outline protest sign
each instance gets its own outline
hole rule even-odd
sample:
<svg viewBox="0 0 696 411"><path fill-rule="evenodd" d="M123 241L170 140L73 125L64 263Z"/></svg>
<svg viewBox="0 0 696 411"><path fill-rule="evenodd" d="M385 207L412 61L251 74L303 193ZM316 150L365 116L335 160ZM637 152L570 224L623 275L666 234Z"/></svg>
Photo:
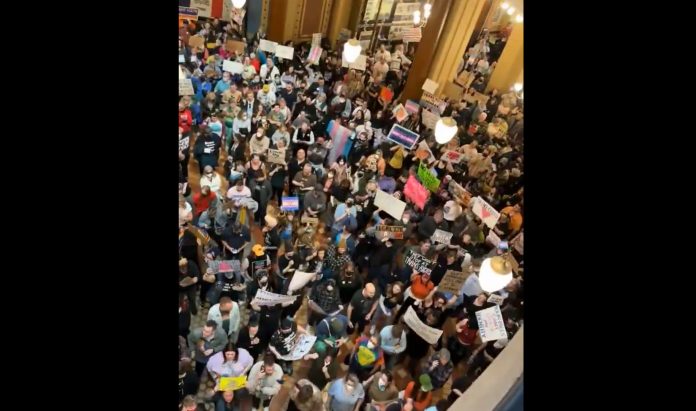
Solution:
<svg viewBox="0 0 696 411"><path fill-rule="evenodd" d="M472 210L476 216L480 218L489 228L493 229L497 223L497 222L501 214L496 210L488 203L479 196L472 199Z"/></svg>
<svg viewBox="0 0 696 411"><path fill-rule="evenodd" d="M431 327L422 322L417 315L413 308L409 306L403 317L406 324L424 340L432 345L436 344L444 331L442 330Z"/></svg>
<svg viewBox="0 0 696 411"><path fill-rule="evenodd" d="M317 273L311 272L304 272L296 270L294 273L289 285L288 288L291 291L299 290L303 287L315 277Z"/></svg>
<svg viewBox="0 0 696 411"><path fill-rule="evenodd" d="M223 61L223 71L229 72L235 74L239 74L243 72L244 68L243 64L235 61L224 60L226 61Z"/></svg>
<svg viewBox="0 0 696 411"><path fill-rule="evenodd" d="M405 105L405 107L406 111L410 114L416 113L420 110L420 106L416 101L408 99Z"/></svg>
<svg viewBox="0 0 696 411"><path fill-rule="evenodd" d="M314 46L320 46L322 38L322 33L313 33L312 37L312 41L311 45Z"/></svg>
<svg viewBox="0 0 696 411"><path fill-rule="evenodd" d="M440 184L440 180L432 174L429 168L420 162L417 175L420 181L426 188L433 192L437 192Z"/></svg>
<svg viewBox="0 0 696 411"><path fill-rule="evenodd" d="M258 289L256 294L251 302L259 306L273 306L277 304L290 303L294 302L297 297L296 295L291 296L273 293L260 289Z"/></svg>
<svg viewBox="0 0 696 411"><path fill-rule="evenodd" d="M202 36L198 35L194 35L189 38L189 46L192 48L202 47L204 45L205 41L205 40Z"/></svg>
<svg viewBox="0 0 696 411"><path fill-rule="evenodd" d="M387 135L387 139L401 145L410 150L415 144L420 135L397 124L394 124Z"/></svg>
<svg viewBox="0 0 696 411"><path fill-rule="evenodd" d="M349 63L344 59L346 58L342 58L342 67L346 67L350 69L354 69L359 71L363 71L366 69L367 61L367 56L362 54L357 57L357 58L354 63Z"/></svg>
<svg viewBox="0 0 696 411"><path fill-rule="evenodd" d="M478 323L481 341L484 342L506 338L507 338L507 333L505 329L505 323L501 314L500 307L498 305L482 310L476 312L476 319Z"/></svg>
<svg viewBox="0 0 696 411"><path fill-rule="evenodd" d="M374 205L379 208L383 210L397 220L401 218L406 206L406 203L387 193L381 190L377 190L376 195L374 201Z"/></svg>
<svg viewBox="0 0 696 411"><path fill-rule="evenodd" d="M281 210L286 211L295 211L299 210L299 198L296 196L287 197L283 196L281 199Z"/></svg>
<svg viewBox="0 0 696 411"><path fill-rule="evenodd" d="M419 183L417 179L413 176L410 175L404 188L404 195L418 207L422 210L425 206L425 202L427 201L429 195L429 191Z"/></svg>
<svg viewBox="0 0 696 411"><path fill-rule="evenodd" d="M416 153L417 157L422 160L429 164L437 160L436 159L426 141L420 141Z"/></svg>
<svg viewBox="0 0 696 411"><path fill-rule="evenodd" d="M501 306L505 299L505 297L495 294L491 294L487 300L487 302L489 302L497 304L499 306Z"/></svg>
<svg viewBox="0 0 696 411"><path fill-rule="evenodd" d="M242 375L238 377L221 377L219 383L219 391L224 391L231 390L233 391L244 388L246 387L247 377L246 375Z"/></svg>
<svg viewBox="0 0 696 411"><path fill-rule="evenodd" d="M438 229L437 228L431 237L432 241L444 244L450 244L450 241L453 235L453 233Z"/></svg>
<svg viewBox="0 0 696 411"><path fill-rule="evenodd" d="M288 354L284 356L280 356L279 358L286 361L294 361L299 360L303 357L308 354L316 341L317 337L313 335L304 334L299 336L299 337L292 349Z"/></svg>
<svg viewBox="0 0 696 411"><path fill-rule="evenodd" d="M317 217L313 217L306 215L308 214L303 214L301 218L301 223L303 224L318 225L319 220Z"/></svg>
<svg viewBox="0 0 696 411"><path fill-rule="evenodd" d="M261 39L259 43L259 47L258 48L263 51L271 53L274 53L276 49L277 43L269 40Z"/></svg>
<svg viewBox="0 0 696 411"><path fill-rule="evenodd" d="M377 225L375 226L376 236L379 239L386 237L390 239L403 239L404 235L404 226Z"/></svg>
<svg viewBox="0 0 696 411"><path fill-rule="evenodd" d="M423 109L421 115L421 121L424 126L430 129L435 130L436 125L440 118L440 115L431 111L427 109Z"/></svg>
<svg viewBox="0 0 696 411"><path fill-rule="evenodd" d="M313 65L318 65L322 52L322 48L317 46L313 46L310 50L309 54L307 58L307 61Z"/></svg>
<svg viewBox="0 0 696 411"><path fill-rule="evenodd" d="M271 163L281 164L285 164L285 149L278 150L276 149L270 149L269 147L267 154L267 161Z"/></svg>
<svg viewBox="0 0 696 411"><path fill-rule="evenodd" d="M191 79L185 79L180 79L179 82L179 96L194 95L194 91Z"/></svg>
<svg viewBox="0 0 696 411"><path fill-rule="evenodd" d="M432 94L435 94L439 86L440 85L436 82L430 79L426 79L423 85L422 86L422 90Z"/></svg>
<svg viewBox="0 0 696 411"><path fill-rule="evenodd" d="M523 240L523 232L522 230L519 234L510 241L510 245L521 255L525 254L524 253Z"/></svg>
<svg viewBox="0 0 696 411"><path fill-rule="evenodd" d="M292 47L280 45L276 45L275 50L275 55L280 58L291 60L293 59L294 52L294 48Z"/></svg>
<svg viewBox="0 0 696 411"><path fill-rule="evenodd" d="M407 118L408 117L408 113L405 108L402 104L398 104L398 105L394 107L392 111L395 116L397 122L401 122Z"/></svg>
<svg viewBox="0 0 696 411"><path fill-rule="evenodd" d="M447 103L443 100L430 93L423 91L421 98L421 105L439 115L441 115L444 111L446 109Z"/></svg>
<svg viewBox="0 0 696 411"><path fill-rule="evenodd" d="M179 6L179 19L193 21L197 21L198 19L198 9L190 7L185 7Z"/></svg>
<svg viewBox="0 0 696 411"><path fill-rule="evenodd" d="M469 273L451 270L447 270L438 287L438 291L443 292L448 292L454 294L459 294L465 282L469 275Z"/></svg>
<svg viewBox="0 0 696 411"><path fill-rule="evenodd" d="M486 238L486 242L487 242L495 247L496 247L500 244L501 240L497 234L491 229L489 232L488 236Z"/></svg>
<svg viewBox="0 0 696 411"><path fill-rule="evenodd" d="M467 190L454 180L451 180L448 184L448 190L454 199L461 201L464 206L468 206L469 202L471 198L471 194Z"/></svg>
<svg viewBox="0 0 696 411"><path fill-rule="evenodd" d="M463 158L463 154L456 151L450 150L448 150L442 155L441 160L444 161L449 162L453 164L457 164L460 163Z"/></svg>
<svg viewBox="0 0 696 411"><path fill-rule="evenodd" d="M421 273L431 274L432 271L436 264L436 263L420 254L417 253L409 249L406 253L405 264L414 269L414 271Z"/></svg>
<svg viewBox="0 0 696 411"><path fill-rule="evenodd" d="M389 103L393 100L394 94L393 90L389 89L388 87L382 86L379 96L382 100L388 103Z"/></svg>
<svg viewBox="0 0 696 411"><path fill-rule="evenodd" d="M237 56L245 54L244 53L245 47L246 47L246 43L241 41L233 40L227 40L225 45L225 49L229 52L235 52Z"/></svg>

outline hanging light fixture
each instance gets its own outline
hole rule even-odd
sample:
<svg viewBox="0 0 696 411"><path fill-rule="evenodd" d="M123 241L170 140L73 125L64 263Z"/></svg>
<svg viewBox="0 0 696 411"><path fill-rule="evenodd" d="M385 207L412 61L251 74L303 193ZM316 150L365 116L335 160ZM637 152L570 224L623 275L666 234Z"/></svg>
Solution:
<svg viewBox="0 0 696 411"><path fill-rule="evenodd" d="M500 6L503 10L507 10L510 6L507 2L503 2Z"/></svg>
<svg viewBox="0 0 696 411"><path fill-rule="evenodd" d="M413 24L415 25L419 25L421 20L421 14L419 10L417 10L413 12Z"/></svg>
<svg viewBox="0 0 696 411"><path fill-rule="evenodd" d="M502 256L494 256L483 261L478 275L481 288L485 291L491 293L501 290L510 283L513 278L512 269L512 264Z"/></svg>
<svg viewBox="0 0 696 411"><path fill-rule="evenodd" d="M426 21L429 17L431 13L432 6L430 3L426 3L423 7L424 8L424 12L423 14Z"/></svg>
<svg viewBox="0 0 696 411"><path fill-rule="evenodd" d="M515 19L517 23L522 23L523 21L523 16L522 14L518 14Z"/></svg>
<svg viewBox="0 0 696 411"><path fill-rule="evenodd" d="M515 91L519 93L523 88L523 84L521 83L515 83L513 87Z"/></svg>
<svg viewBox="0 0 696 411"><path fill-rule="evenodd" d="M246 2L246 0L232 0L232 3L234 7L240 9L238 8L243 8Z"/></svg>
<svg viewBox="0 0 696 411"><path fill-rule="evenodd" d="M349 39L344 45L343 56L348 63L352 63L355 62L360 54L362 47L357 39Z"/></svg>
<svg viewBox="0 0 696 411"><path fill-rule="evenodd" d="M507 10L507 14L509 15L513 15L516 9L513 7L509 7Z"/></svg>
<svg viewBox="0 0 696 411"><path fill-rule="evenodd" d="M435 138L437 143L441 144L445 144L449 142L456 135L457 131L457 125L455 121L450 117L441 117L437 122L435 128Z"/></svg>

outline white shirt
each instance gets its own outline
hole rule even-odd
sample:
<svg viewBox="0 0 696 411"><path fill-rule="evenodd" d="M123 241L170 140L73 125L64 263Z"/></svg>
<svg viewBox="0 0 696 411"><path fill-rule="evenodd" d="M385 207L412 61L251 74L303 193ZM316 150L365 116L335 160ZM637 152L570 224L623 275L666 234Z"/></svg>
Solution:
<svg viewBox="0 0 696 411"><path fill-rule="evenodd" d="M245 198L251 198L251 192L248 186L244 186L242 191L237 191L237 186L234 186L228 190L227 194L227 198L231 200L236 204L239 204L240 201Z"/></svg>

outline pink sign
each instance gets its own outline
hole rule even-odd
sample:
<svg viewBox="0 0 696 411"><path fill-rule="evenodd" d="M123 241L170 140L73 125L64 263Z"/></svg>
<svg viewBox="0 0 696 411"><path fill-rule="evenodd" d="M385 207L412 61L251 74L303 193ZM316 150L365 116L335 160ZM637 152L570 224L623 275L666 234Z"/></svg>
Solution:
<svg viewBox="0 0 696 411"><path fill-rule="evenodd" d="M413 176L409 176L406 184L404 190L404 195L417 206L421 209L424 209L427 199L429 195L429 191Z"/></svg>

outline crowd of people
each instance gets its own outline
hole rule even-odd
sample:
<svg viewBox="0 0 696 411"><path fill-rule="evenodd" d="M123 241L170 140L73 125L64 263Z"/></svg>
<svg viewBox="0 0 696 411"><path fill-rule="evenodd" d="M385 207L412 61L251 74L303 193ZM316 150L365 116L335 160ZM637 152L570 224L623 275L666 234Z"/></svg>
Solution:
<svg viewBox="0 0 696 411"><path fill-rule="evenodd" d="M400 101L413 57L405 54L403 45L382 46L368 57L365 71L343 67L341 55L324 40L318 64L307 62L311 44L295 44L291 61L260 49L258 37L248 42L238 37L233 27L217 20L184 21L180 29L180 70L193 86L193 93L179 98L179 374L179 399L182 410L199 410L199 383L205 374L213 386L205 400L219 411L267 408L285 385L289 386L288 399L277 409L348 411L446 410L499 354L522 324L524 251L520 248L523 224L523 155L522 102L514 93L500 94L493 90L487 104L448 100L443 114L457 121L458 134L444 146L436 142L433 131L421 123L421 107L400 122L391 111ZM510 254L520 263L511 282L493 293L482 290L477 273L484 258ZM482 343L476 313L499 303L509 337ZM420 205L404 192L406 185L423 165L437 173L441 185ZM453 328L432 345L405 323L411 308L425 325L438 329ZM403 146L386 138L394 123L418 133L424 145ZM472 210L473 197L480 197L501 213L497 224L491 229ZM402 215L395 217L374 204L379 190L407 203ZM458 293L439 291L438 286L449 269L469 274ZM340 125L351 132L345 147L336 156L329 125ZM286 359L305 336L317 337L309 351L296 361ZM416 271L405 258L410 253L418 253L432 263L432 270ZM393 370L407 369L410 380L399 390ZM230 39L246 42L245 50L239 54L224 47ZM431 240L437 229L453 234L447 244ZM226 60L242 63L241 73L222 70ZM295 297L274 305L260 295ZM450 150L462 154L457 163L442 155ZM201 327L192 327L192 315L206 317ZM397 227L395 235L377 230L377 226ZM200 47L189 45L193 36L205 39ZM296 363L302 363L307 372L298 379ZM188 165L201 172L194 183ZM306 305L307 318L300 321L298 311ZM383 88L393 92L393 98L384 98ZM491 302L491 293L498 295L503 302ZM296 280L311 274L298 288Z"/></svg>

